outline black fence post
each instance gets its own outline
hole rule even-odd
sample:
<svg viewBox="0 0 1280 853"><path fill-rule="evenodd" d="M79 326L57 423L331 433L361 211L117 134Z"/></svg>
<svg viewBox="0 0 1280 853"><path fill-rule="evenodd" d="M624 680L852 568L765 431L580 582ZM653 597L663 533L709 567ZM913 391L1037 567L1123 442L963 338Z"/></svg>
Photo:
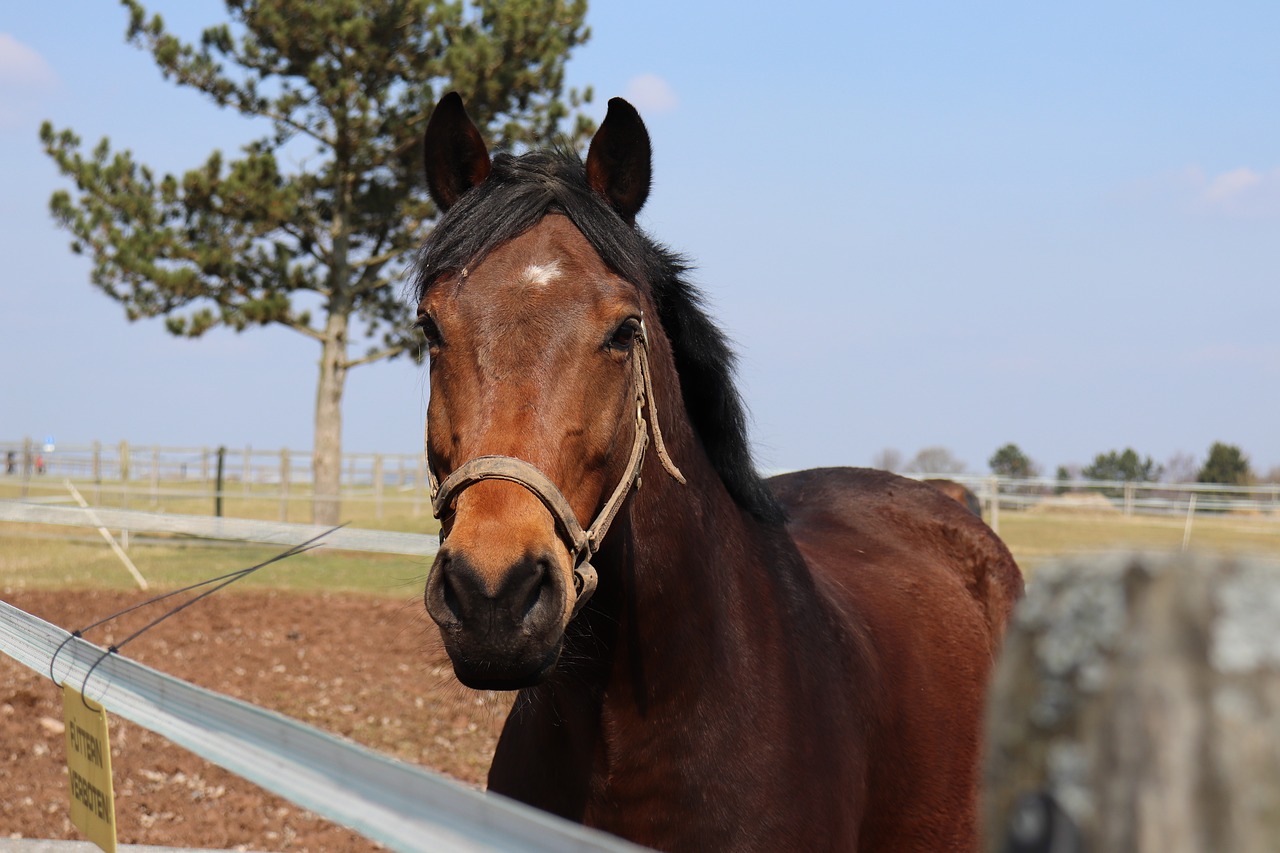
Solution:
<svg viewBox="0 0 1280 853"><path fill-rule="evenodd" d="M219 446L217 450L217 454L215 496L215 517L223 517L224 468L226 450L225 446Z"/></svg>

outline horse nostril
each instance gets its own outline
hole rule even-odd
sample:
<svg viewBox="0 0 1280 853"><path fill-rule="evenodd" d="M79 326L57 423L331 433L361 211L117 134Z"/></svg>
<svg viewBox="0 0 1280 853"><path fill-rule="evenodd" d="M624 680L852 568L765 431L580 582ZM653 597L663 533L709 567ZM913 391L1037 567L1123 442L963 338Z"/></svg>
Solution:
<svg viewBox="0 0 1280 853"><path fill-rule="evenodd" d="M527 620L535 607L543 596L543 593L551 591L553 566L548 558L543 557L533 561L531 581L520 616L522 621Z"/></svg>
<svg viewBox="0 0 1280 853"><path fill-rule="evenodd" d="M456 621L462 621L462 612L461 603L453 582L450 577L446 572L441 579L441 585L442 599L446 608Z"/></svg>
<svg viewBox="0 0 1280 853"><path fill-rule="evenodd" d="M448 551L442 550L439 554L429 576L424 596L427 611L438 623L458 625L462 622L464 608L457 580L454 576L455 565Z"/></svg>

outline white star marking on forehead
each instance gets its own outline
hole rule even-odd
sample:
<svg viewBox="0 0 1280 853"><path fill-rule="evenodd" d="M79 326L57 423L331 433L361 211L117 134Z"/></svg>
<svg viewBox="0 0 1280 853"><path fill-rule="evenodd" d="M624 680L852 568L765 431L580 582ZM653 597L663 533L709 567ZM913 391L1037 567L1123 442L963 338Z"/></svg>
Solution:
<svg viewBox="0 0 1280 853"><path fill-rule="evenodd" d="M561 270L557 261L552 261L545 264L532 264L525 269L522 275L522 281L528 285L540 287L548 285L560 275Z"/></svg>

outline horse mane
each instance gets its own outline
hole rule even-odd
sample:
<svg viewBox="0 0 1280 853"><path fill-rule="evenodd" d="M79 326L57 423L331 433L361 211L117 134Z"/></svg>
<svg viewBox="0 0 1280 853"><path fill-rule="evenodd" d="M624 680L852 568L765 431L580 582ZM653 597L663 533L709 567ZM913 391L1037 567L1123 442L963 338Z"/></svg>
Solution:
<svg viewBox="0 0 1280 853"><path fill-rule="evenodd" d="M515 155L496 154L487 180L466 192L438 221L419 253L413 286L418 301L440 276L476 264L499 245L524 233L549 213L563 213L575 224L607 266L634 285L648 289L671 345L684 403L694 430L728 492L739 506L762 521L779 523L785 518L781 506L755 469L748 440L746 412L734 380L736 360L726 338L704 310L702 293L684 278L690 267L683 258L626 223L587 183L585 166L575 152L558 149Z"/></svg>

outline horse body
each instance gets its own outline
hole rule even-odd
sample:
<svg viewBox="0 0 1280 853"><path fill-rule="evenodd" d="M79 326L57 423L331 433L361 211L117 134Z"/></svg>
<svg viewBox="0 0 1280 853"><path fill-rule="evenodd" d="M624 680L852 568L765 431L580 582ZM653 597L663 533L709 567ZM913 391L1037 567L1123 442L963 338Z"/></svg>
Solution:
<svg viewBox="0 0 1280 853"><path fill-rule="evenodd" d="M424 595L461 680L474 686L520 690L494 755L489 789L662 850L975 850L979 740L983 692L1009 609L1022 588L1009 552L983 523L929 487L878 472L827 468L760 481L749 462L743 414L730 380L728 348L681 278L682 264L637 233L632 224L648 190L649 144L634 109L614 100L585 164L530 156L490 161L460 105L445 99L430 120L427 148L431 193L448 212L423 254L419 304L432 350L429 461L445 478L436 502L445 538ZM459 477L473 461L496 458L517 472L507 480ZM581 537L556 514L603 520L601 542ZM675 461L643 455L648 433ZM493 234L470 233L501 218L507 223ZM626 459L643 459L630 483ZM626 495L615 520L610 495Z"/></svg>
<svg viewBox="0 0 1280 853"><path fill-rule="evenodd" d="M616 569L637 586L620 590L617 627L610 633L594 625L574 638L564 657L591 656L602 663L523 691L511 713L491 769L490 789L661 849L950 851L976 848L978 728L987 673L1005 617L1022 585L1015 566L991 532L949 501L933 503L933 494L912 481L860 469L830 469L794 473L771 481L789 512L787 528L762 531L723 506L691 511L676 487L637 502ZM645 551L645 509L656 524L678 524L691 542L684 559ZM951 562L917 554L898 537L904 527L928 539L959 544L962 557ZM970 590L976 560L994 557L1007 569L981 600Z"/></svg>

